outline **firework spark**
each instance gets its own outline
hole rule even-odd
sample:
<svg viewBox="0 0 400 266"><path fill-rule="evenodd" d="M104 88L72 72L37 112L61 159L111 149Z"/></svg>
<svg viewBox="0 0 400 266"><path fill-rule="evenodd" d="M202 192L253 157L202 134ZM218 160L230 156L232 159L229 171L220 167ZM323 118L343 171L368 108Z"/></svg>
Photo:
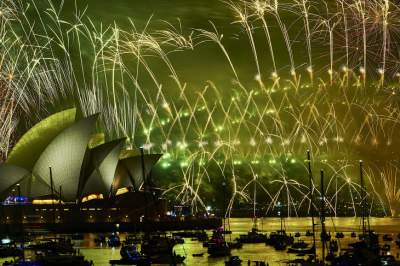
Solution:
<svg viewBox="0 0 400 266"><path fill-rule="evenodd" d="M384 205L381 196L389 187L375 189L376 165L382 165L374 154L381 151L381 160L399 160L391 154L400 143L395 142L394 134L399 129L400 113L396 96L400 78L396 76L398 59L396 50L398 8L391 1L341 1L336 4L324 5L305 0L294 0L291 5L277 1L229 1L226 8L232 15L232 24L237 30L234 37L225 35L214 22L209 29L202 28L186 30L181 22L165 22L162 28L152 29L152 17L139 31L131 19L125 28L116 24L99 26L78 9L72 22L61 18L62 8L51 6L43 12L32 2L3 1L0 7L0 90L0 105L1 134L5 137L0 144L1 153L4 158L18 133L17 127L25 120L28 126L53 109L63 108L67 105L78 105L85 115L101 112L100 126L110 138L127 137L127 147L143 146L149 152L162 152L164 156L160 164L163 172L171 175L170 186L164 193L174 195L176 200L197 209L205 208L213 197L209 188L225 181L231 193L226 215L230 214L238 200L251 201L249 184L258 183L261 191L258 202L263 202L266 212L273 210L278 200L285 196L288 214L295 215L309 206L309 190L302 182L307 176L303 158L307 148L314 154L313 168L325 168L327 180L327 205L336 216L340 205L350 205L355 215L360 198L360 188L355 180L358 159L363 159L370 168L371 199L378 205ZM191 82L177 56L198 54L204 46L219 55L225 64L220 70L227 82L222 82L198 75L202 83ZM248 47L242 48L249 54L248 63L255 68L250 77L242 68L234 50L227 43L233 39ZM388 198L389 206L397 206L398 197L397 192ZM397 169L391 174L390 185L397 175Z"/></svg>

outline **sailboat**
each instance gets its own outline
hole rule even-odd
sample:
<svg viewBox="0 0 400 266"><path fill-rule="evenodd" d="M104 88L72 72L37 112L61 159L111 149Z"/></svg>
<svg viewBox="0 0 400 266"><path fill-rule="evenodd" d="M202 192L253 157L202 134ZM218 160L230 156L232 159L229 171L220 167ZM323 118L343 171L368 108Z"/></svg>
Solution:
<svg viewBox="0 0 400 266"><path fill-rule="evenodd" d="M384 255L380 254L379 240L378 236L375 232L371 230L369 220L369 215L366 215L367 204L366 201L366 189L364 184L363 173L363 163L361 160L359 163L360 175L361 197L361 215L362 233L359 237L359 241L348 245L352 248L340 256L336 257L332 263L332 265L336 266L349 265L400 265L400 262L395 260L394 256L390 255Z"/></svg>
<svg viewBox="0 0 400 266"><path fill-rule="evenodd" d="M271 245L272 246L277 250L286 250L287 246L293 244L295 238L290 235L287 235L286 232L283 227L283 222L284 224L283 217L283 204L280 203L282 202L278 202L277 206L279 210L278 214L280 218L280 228L281 229L276 232L272 232L266 242L267 245Z"/></svg>
<svg viewBox="0 0 400 266"><path fill-rule="evenodd" d="M223 190L223 199L224 197L223 204L223 216L224 214L223 223L223 227L218 228L214 231L210 241L208 242L207 243L208 253L210 256L217 257L222 257L230 255L231 251L231 248L225 240L225 215L226 193L226 184L224 181L222 184L224 189Z"/></svg>
<svg viewBox="0 0 400 266"><path fill-rule="evenodd" d="M257 224L256 201L256 191L257 193L256 186L256 179L254 179L254 183L253 204L253 225L251 231L244 235L240 235L238 239L237 240L242 243L265 243L268 239L267 235L259 232Z"/></svg>
<svg viewBox="0 0 400 266"><path fill-rule="evenodd" d="M177 264L181 263L185 260L185 256L178 255L173 251L173 247L177 244L174 238L168 237L164 234L157 232L151 232L147 227L147 221L148 217L147 208L145 210L145 233L141 243L141 253L145 255L152 263L165 264ZM149 193L151 186L151 171L149 177L146 177L145 165L144 160L144 152L143 148L140 148L141 156L141 164L143 180L144 191ZM145 194L145 200L147 206L147 194Z"/></svg>
<svg viewBox="0 0 400 266"><path fill-rule="evenodd" d="M320 212L321 232L322 252L322 262L324 266L325 264L325 258L326 260L325 254L327 243L330 239L330 235L327 234L325 224L325 197L324 178L324 173L322 169L320 172L321 181L320 182L321 189L320 187L321 193L321 201ZM334 256L330 250L329 257L333 259Z"/></svg>
<svg viewBox="0 0 400 266"><path fill-rule="evenodd" d="M314 198L313 191L314 193L313 184L313 179L311 165L311 157L310 152L311 151L307 150L307 164L309 179L310 201L311 220L312 222L312 232L307 231L307 232L306 236L311 235L313 238L313 244L310 248L304 247L297 247L292 245L288 250L289 253L303 254L301 255L307 254L314 255L309 259L309 263L313 263L316 258L316 246L315 231L314 210Z"/></svg>
<svg viewBox="0 0 400 266"><path fill-rule="evenodd" d="M231 251L231 249L227 242L225 240L222 228L218 228L218 229L214 231L211 239L208 243L208 253L210 256L217 257L224 257L230 255Z"/></svg>
<svg viewBox="0 0 400 266"><path fill-rule="evenodd" d="M320 262L316 260L316 244L315 231L314 210L314 199L313 178L311 166L311 157L310 152L311 151L307 150L307 164L309 179L310 201L310 210L312 225L312 232L307 231L306 236L313 236L313 245L309 248L301 248L303 249L293 247L289 248L290 253L296 253L302 255L308 254L310 256L306 259L297 259L289 261L288 260L288 264L292 265L311 266L316 266L325 265L320 263Z"/></svg>
<svg viewBox="0 0 400 266"><path fill-rule="evenodd" d="M366 193L363 176L363 163L360 159L359 165L360 173L361 199L361 216L362 232L359 236L359 241L348 245L352 248L342 255L335 258L331 265L338 265L336 266L345 265L390 265L388 264L383 264L382 261L387 260L387 256L383 257L379 255L380 249L379 244L379 240L378 235L371 230L369 224L369 217L365 214L366 206Z"/></svg>
<svg viewBox="0 0 400 266"><path fill-rule="evenodd" d="M307 244L302 246L296 243L295 243L289 248L288 249L288 253L302 254L313 254L314 257L310 260L312 261L316 258L315 237L315 224L314 219L313 190L313 181L311 166L311 160L310 151L307 151L308 172L309 178L310 202L311 201L310 205L312 225L312 233L308 231L307 232L306 236L309 235L313 236L313 245L309 248L307 248Z"/></svg>

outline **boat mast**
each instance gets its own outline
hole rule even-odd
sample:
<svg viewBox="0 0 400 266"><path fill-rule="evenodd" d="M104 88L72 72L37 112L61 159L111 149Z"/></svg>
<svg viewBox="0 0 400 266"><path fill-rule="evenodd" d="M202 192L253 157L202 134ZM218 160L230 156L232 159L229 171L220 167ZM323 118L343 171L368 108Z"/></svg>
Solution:
<svg viewBox="0 0 400 266"><path fill-rule="evenodd" d="M280 193L280 200L282 200L278 202L279 204L279 208L280 224L280 234L284 235L283 234L283 212L284 208L283 203L283 193Z"/></svg>
<svg viewBox="0 0 400 266"><path fill-rule="evenodd" d="M321 200L320 213L321 225L321 229L322 249L322 260L323 264L321 265L325 265L325 250L326 240L327 234L326 236L325 219L325 201L324 182L324 173L322 169L320 173L321 175L321 185L320 183L321 189Z"/></svg>
<svg viewBox="0 0 400 266"><path fill-rule="evenodd" d="M370 233L371 232L369 220L369 215L366 214L366 209L368 205L366 202L366 196L367 198L365 183L364 184L363 171L363 162L364 161L360 160L360 175L361 195L362 198L361 201L362 223L362 228L364 236L365 236L366 232ZM368 226L368 231L367 229Z"/></svg>
<svg viewBox="0 0 400 266"><path fill-rule="evenodd" d="M280 205L280 214L279 212L280 216L280 234L283 234L283 210L282 212L283 208L283 205Z"/></svg>
<svg viewBox="0 0 400 266"><path fill-rule="evenodd" d="M55 220L56 214L54 203L54 185L53 180L52 169L53 168L49 167L50 180L51 188L51 199L53 211L53 222L55 225Z"/></svg>
<svg viewBox="0 0 400 266"><path fill-rule="evenodd" d="M145 166L144 155L144 151L143 147L140 147L141 163L142 177L144 186L144 190L148 189L147 188L147 183L145 171Z"/></svg>
<svg viewBox="0 0 400 266"><path fill-rule="evenodd" d="M313 202L313 191L314 193L313 184L313 179L311 165L311 161L310 150L307 150L307 156L308 168L309 180L310 198L310 211L312 222L312 227L313 241L314 255L314 259L316 259L316 245L315 232L315 228Z"/></svg>
<svg viewBox="0 0 400 266"><path fill-rule="evenodd" d="M253 190L254 188L253 197L253 228L257 229L257 224L256 207L256 180L257 176L255 174L254 179L254 183Z"/></svg>
<svg viewBox="0 0 400 266"><path fill-rule="evenodd" d="M147 192L148 188L147 185L147 181L145 171L144 151L143 147L140 147L141 162L142 174L143 183L144 195L145 205L144 222L144 226L145 236L148 236L148 229L147 231L148 223L148 213L147 211L148 207ZM134 183L133 185L135 185Z"/></svg>
<svg viewBox="0 0 400 266"><path fill-rule="evenodd" d="M18 205L20 225L21 225L20 229L20 233L23 235L24 228L23 221L23 214L24 212L23 207L24 205L21 198L21 188L19 182L17 185L18 199L17 201Z"/></svg>
<svg viewBox="0 0 400 266"><path fill-rule="evenodd" d="M361 159L359 162L360 177L361 193L361 207L362 225L362 230L363 236L365 239L366 235L365 218L365 203L364 205L365 195L364 185L363 174L363 163Z"/></svg>
<svg viewBox="0 0 400 266"><path fill-rule="evenodd" d="M223 190L223 215L222 213L223 217L223 235L222 233L223 239L225 239L226 228L225 221L225 216L226 210L225 206L226 202L226 185L225 181L222 182Z"/></svg>
<svg viewBox="0 0 400 266"><path fill-rule="evenodd" d="M62 187L60 184L59 189L59 214L60 218L58 220L62 219L61 218L62 212L61 213L62 207L61 209L62 205ZM61 222L60 220L59 222Z"/></svg>

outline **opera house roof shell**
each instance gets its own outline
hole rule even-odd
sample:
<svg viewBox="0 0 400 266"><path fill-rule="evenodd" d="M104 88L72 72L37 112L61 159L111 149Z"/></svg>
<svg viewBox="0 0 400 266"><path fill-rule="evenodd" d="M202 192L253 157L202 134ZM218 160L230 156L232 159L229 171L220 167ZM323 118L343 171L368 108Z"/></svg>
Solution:
<svg viewBox="0 0 400 266"><path fill-rule="evenodd" d="M132 187L138 191L143 183L142 157L137 152L123 150L125 139L120 139L108 142L89 148L88 146L95 128L98 114L83 118L77 119L76 108L71 108L52 115L38 123L25 133L16 144L8 156L6 163L0 165L0 195L3 199L10 194L11 190L18 185L22 195L32 198L50 194L53 190L54 194L61 194L61 198L65 201L73 201L80 200L83 196L91 194L101 194L105 197L113 195L120 187ZM143 158L145 175L148 175L151 169L161 156L160 154L145 154Z"/></svg>

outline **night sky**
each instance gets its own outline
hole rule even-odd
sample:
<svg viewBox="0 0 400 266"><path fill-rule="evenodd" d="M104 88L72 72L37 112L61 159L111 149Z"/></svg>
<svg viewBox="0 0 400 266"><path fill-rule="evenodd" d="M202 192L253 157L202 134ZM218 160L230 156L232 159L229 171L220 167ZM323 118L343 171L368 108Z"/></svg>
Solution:
<svg viewBox="0 0 400 266"><path fill-rule="evenodd" d="M259 201L274 205L282 193L292 213L304 207L309 192L305 182L308 176L305 166L306 151L311 150L314 173L322 169L326 172L328 198L331 203L342 200L355 202L360 192L358 162L363 159L369 197L377 205L394 214L399 207L397 172L399 162L397 133L399 121L398 94L399 81L398 26L399 10L395 3L344 1L325 5L299 1L252 1L225 3L218 1L153 1L141 4L130 1L80 1L77 7L71 0L60 6L55 0L52 7L45 1L26 2L27 8L5 1L1 17L2 39L8 41L10 49L1 48L5 56L0 89L13 91L13 108L3 103L1 107L13 121L1 129L11 137L2 143L3 157L16 141L30 126L51 113L76 105L84 116L98 112L102 113L96 131L104 132L109 140L121 137L127 137L126 148L144 147L147 153L164 153L153 174L156 184L167 190L165 195L175 201L201 207L217 202L222 181L227 182L232 206L238 202L250 202L251 188L254 182L260 185Z"/></svg>

